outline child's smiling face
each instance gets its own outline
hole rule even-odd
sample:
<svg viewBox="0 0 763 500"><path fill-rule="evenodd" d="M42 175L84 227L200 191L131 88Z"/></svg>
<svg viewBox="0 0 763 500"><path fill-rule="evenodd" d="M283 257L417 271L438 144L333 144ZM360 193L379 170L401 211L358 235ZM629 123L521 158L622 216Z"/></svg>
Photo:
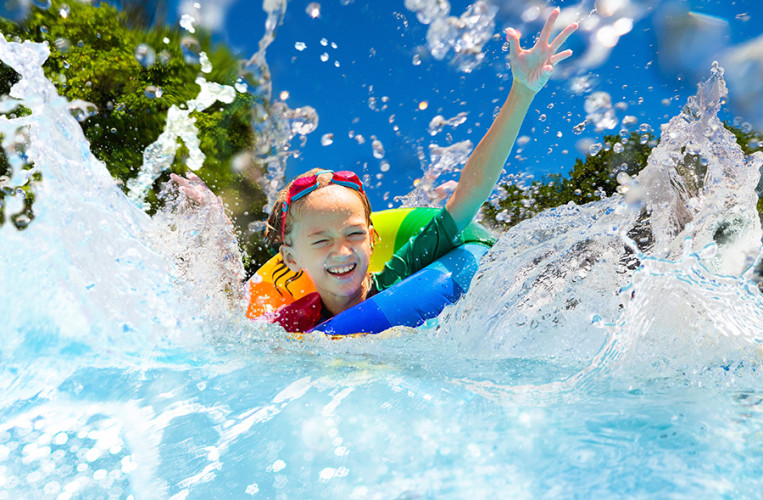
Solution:
<svg viewBox="0 0 763 500"><path fill-rule="evenodd" d="M365 282L372 250L372 229L368 224L363 202L357 192L340 185L330 184L311 193L299 202L299 206L290 211L291 229L281 250L285 262L292 271L304 270L311 278L325 305L335 314L364 300L367 291Z"/></svg>

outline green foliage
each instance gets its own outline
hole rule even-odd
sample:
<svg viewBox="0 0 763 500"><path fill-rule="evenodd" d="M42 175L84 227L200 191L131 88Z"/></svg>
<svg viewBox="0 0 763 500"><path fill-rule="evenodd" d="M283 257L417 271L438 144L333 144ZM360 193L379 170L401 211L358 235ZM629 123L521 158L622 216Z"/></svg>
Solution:
<svg viewBox="0 0 763 500"><path fill-rule="evenodd" d="M571 201L577 204L582 204L612 195L617 189L617 174L621 172L634 176L646 167L649 154L657 144L657 139L651 134L644 135L635 132L626 138L609 134L603 138L603 149L595 155L586 156L585 160L577 159L567 178L557 174L548 175L539 180L534 181L528 186L506 183L499 185L500 196L483 205L484 221L497 228L506 230L524 220L531 218L544 210L562 205ZM763 144L760 133L750 130L743 130L728 124L724 124L735 136L744 153L749 155L757 151L763 151ZM693 162L694 170L701 172L703 168L697 158L686 158ZM757 209L763 221L763 198L759 198ZM763 192L763 181L757 188L758 193Z"/></svg>
<svg viewBox="0 0 763 500"><path fill-rule="evenodd" d="M749 155L759 151L763 152L763 134L752 129L745 125L744 128L738 128L727 123L724 123L725 127L735 135L737 143L739 144L745 154Z"/></svg>
<svg viewBox="0 0 763 500"><path fill-rule="evenodd" d="M163 132L168 109L173 105L180 106L197 95L201 88L194 82L200 74L200 65L186 62L182 47L206 52L213 67L212 73L202 75L209 81L232 85L240 75L240 62L228 48L222 45L213 45L209 34L198 30L194 38L177 28L158 25L148 28L140 21L140 2L125 2L130 8L121 11L105 3L66 2L70 11L65 18L59 14L63 0L53 0L51 8L45 10L32 7L30 15L19 25L0 17L0 28L7 38L17 37L50 44L51 54L44 67L46 75L69 101L80 99L94 104L99 112L80 123L93 152L123 185L138 173L143 161L142 152ZM200 147L206 158L198 174L216 193L222 194L240 228L265 217L262 211L266 198L259 185L231 168L234 156L252 148L254 141L251 110L255 97L248 93L237 93L232 104L216 103L206 110L193 113L199 133ZM0 91L6 94L15 81L12 69L2 64L0 68ZM136 48L141 44L147 44L155 52L155 62L144 66L136 57ZM250 266L255 268L263 259L256 237L244 246L257 258ZM178 154L171 168L173 173L186 173L185 155ZM154 185L148 199L153 204L157 203L156 192L169 175L166 171ZM247 196L237 196L235 205L226 198L226 193L242 193ZM161 89L161 97L154 97L146 90L151 87Z"/></svg>
<svg viewBox="0 0 763 500"><path fill-rule="evenodd" d="M487 222L499 228L506 229L534 216L544 210L571 202L582 204L612 195L617 189L618 184L616 178L618 173L624 172L632 176L638 173L645 167L648 156L657 141L652 135L634 132L628 137L613 135L605 136L602 141L603 149L595 155L588 156L585 160L577 159L567 178L557 174L552 174L532 182L528 187L505 183L498 187L506 194L483 205L483 213Z"/></svg>

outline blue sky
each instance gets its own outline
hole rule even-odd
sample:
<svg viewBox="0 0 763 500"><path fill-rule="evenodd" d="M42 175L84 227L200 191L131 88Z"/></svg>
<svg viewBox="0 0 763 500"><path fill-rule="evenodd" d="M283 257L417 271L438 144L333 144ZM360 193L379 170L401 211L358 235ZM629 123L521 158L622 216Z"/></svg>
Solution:
<svg viewBox="0 0 763 500"><path fill-rule="evenodd" d="M310 2L292 0L268 54L275 96L287 90L289 107L312 105L320 115L318 129L309 135L298 159L289 160L289 176L312 167L347 168L375 176L380 173L380 160L372 155L371 135L382 142L390 169L384 174L381 187L371 190L373 206L384 209L393 196L405 194L422 171L419 149L423 149L428 164L428 144L448 145L447 132L454 142L470 139L475 145L490 125L494 111L505 100L510 84L505 80L503 42L491 40L484 46L485 58L481 66L469 74L460 72L446 60L440 61L424 56L418 66L413 63L414 55L425 53L427 29L401 1L365 2L358 0L343 6L339 0L321 1L320 17L313 18L305 12ZM619 120L628 114L658 130L660 125L679 112L689 95L695 92L698 75L709 75L709 62L693 74L668 74L658 69L657 56L661 48L654 28L665 2L641 2L656 8L651 12L646 10L600 66L577 71L574 76L584 76L592 85L591 92L574 93L570 88L570 79L553 80L536 98L519 135L531 138L517 158L516 147L507 165L507 172L540 174L566 171L580 155L575 146L580 139L601 137L590 124L580 136L572 128L586 118L585 99L594 91L605 91L625 109L615 109ZM763 8L758 0L677 2L680 8L693 11L720 38L698 52L709 54L721 44L733 45L760 35ZM266 19L259 2L239 1L229 6L222 37L244 55L254 53ZM519 26L526 40L538 32L541 22L525 23L515 15L498 12L495 33L510 25ZM467 111L467 122L432 137L427 130L430 120L438 114L448 118ZM568 45L577 53L567 62L573 65L586 49L587 42L583 36L575 36ZM460 15L471 2L451 0L451 15ZM333 133L333 144L321 145L322 135ZM362 134L367 140L361 145L350 134ZM307 46L301 52L294 47L298 41ZM375 110L368 105L371 96L376 100ZM423 100L429 104L425 111L418 108ZM573 2L556 2L564 8ZM619 126L605 133L618 133Z"/></svg>

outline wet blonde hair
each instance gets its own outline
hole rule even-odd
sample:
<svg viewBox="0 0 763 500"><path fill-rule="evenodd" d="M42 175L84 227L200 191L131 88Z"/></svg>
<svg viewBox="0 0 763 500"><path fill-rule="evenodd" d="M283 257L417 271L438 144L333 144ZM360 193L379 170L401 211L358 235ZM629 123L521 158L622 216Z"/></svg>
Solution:
<svg viewBox="0 0 763 500"><path fill-rule="evenodd" d="M283 206L286 201L289 191L293 183L298 179L315 175L324 169L314 168L292 179L279 193L275 201L268 219L265 234L265 238L266 242L273 251L277 252L284 242L281 237L281 230L282 218L286 217L284 229L284 236L289 234L293 228L293 217L289 216L297 209L298 211L304 199L304 197L295 201L288 207L288 210L284 215L283 210ZM365 193L352 189L360 198L363 204L368 227L372 228L371 215L371 208L370 203ZM316 191L321 189L331 184L331 176L327 174L318 176L318 187ZM372 236L372 247L378 236L374 229Z"/></svg>

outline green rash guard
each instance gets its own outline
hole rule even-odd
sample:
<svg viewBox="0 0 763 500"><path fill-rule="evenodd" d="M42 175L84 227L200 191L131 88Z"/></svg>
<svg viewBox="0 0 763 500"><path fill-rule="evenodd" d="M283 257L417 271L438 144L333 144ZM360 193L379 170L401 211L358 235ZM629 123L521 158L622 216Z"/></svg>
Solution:
<svg viewBox="0 0 763 500"><path fill-rule="evenodd" d="M415 236L410 238L407 243L397 250L381 271L372 274L371 285L368 293L369 297L396 284L430 264L463 243L456 225L451 215L444 208Z"/></svg>

